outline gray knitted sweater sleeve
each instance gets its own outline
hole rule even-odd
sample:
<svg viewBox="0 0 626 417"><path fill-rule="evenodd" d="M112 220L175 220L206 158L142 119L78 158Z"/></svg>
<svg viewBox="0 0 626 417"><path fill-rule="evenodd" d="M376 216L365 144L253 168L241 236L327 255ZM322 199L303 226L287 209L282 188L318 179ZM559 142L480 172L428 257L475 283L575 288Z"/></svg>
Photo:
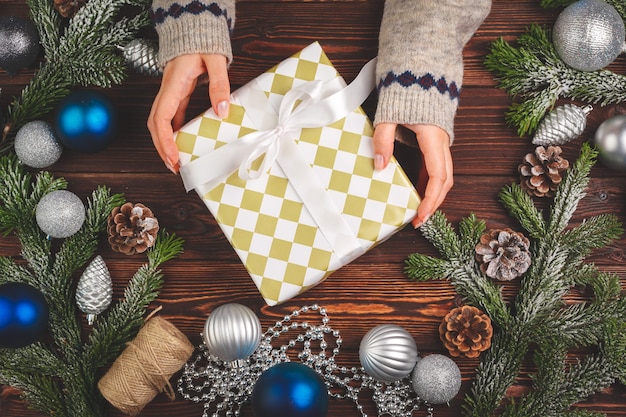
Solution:
<svg viewBox="0 0 626 417"><path fill-rule="evenodd" d="M490 11L491 0L386 0L380 33L377 71L379 98L374 124L385 122L401 124L434 124L446 130L453 141L453 122L457 107L463 72L462 51L464 46ZM151 16L159 37L159 64L163 66L176 56L189 53L219 53L225 55L230 63L232 59L230 36L235 20L235 0L153 0Z"/></svg>
<svg viewBox="0 0 626 417"><path fill-rule="evenodd" d="M419 124L431 124L441 127L449 134L451 144L454 138L453 123L458 104L463 72L462 50L489 12L492 0L386 0L380 31L377 73L379 98L374 123ZM413 136L412 145L416 144Z"/></svg>
<svg viewBox="0 0 626 417"><path fill-rule="evenodd" d="M217 53L226 56L229 63L232 62L232 50L230 40L230 33L234 27L235 17L235 0L152 0L151 17L159 37L159 52L158 57L159 65L164 66L170 60L180 55L194 53Z"/></svg>

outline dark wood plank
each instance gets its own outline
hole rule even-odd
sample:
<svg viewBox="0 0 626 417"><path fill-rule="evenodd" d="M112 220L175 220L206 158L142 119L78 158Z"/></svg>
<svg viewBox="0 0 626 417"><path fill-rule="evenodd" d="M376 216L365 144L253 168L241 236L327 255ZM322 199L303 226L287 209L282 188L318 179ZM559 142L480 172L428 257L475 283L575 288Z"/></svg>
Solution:
<svg viewBox="0 0 626 417"><path fill-rule="evenodd" d="M154 210L162 226L185 239L185 253L162 267L167 280L155 305L163 306L162 315L169 319L197 345L205 319L214 308L228 301L246 304L258 313L265 329L299 306L316 303L328 308L332 325L341 332L344 343L338 360L347 366L358 366L358 348L361 338L371 327L384 323L401 324L414 336L422 353L444 353L436 329L442 317L459 301L453 288L446 280L415 284L403 274L405 256L414 252L437 255L436 251L417 231L407 228L336 273L322 284L278 307L267 307L213 218L195 193L184 193L180 179L167 171L154 151L145 123L160 80L131 74L124 84L104 91L116 104L122 116L123 131L111 147L92 156L68 152L49 170L68 179L70 189L85 199L96 186L104 184L134 202L142 202ZM456 140L452 149L455 163L455 185L441 208L453 224L473 212L490 226L519 229L499 203L497 195L504 185L517 180L517 164L533 148L529 138L519 138L503 117L511 101L482 64L492 41L501 36L512 42L532 23L550 27L560 10L543 10L536 0L494 0L492 12L465 49L465 78L456 125ZM235 89L310 42L319 41L339 71L350 81L365 62L376 55L378 26L384 2L359 0L314 1L264 0L242 0L238 2L236 27L233 37L235 60L230 70L231 83ZM626 224L626 174L597 165L593 170L589 189L573 219L574 224L599 213L614 213ZM103 237L99 253L105 258L114 280L114 297L121 297L126 283L144 260L140 257L128 257L111 251ZM626 415L626 388L619 384L590 397L582 406L616 417ZM626 287L625 236L611 246L594 252L589 260L604 270L618 274ZM202 415L202 407L178 398L172 402L159 395L140 415L189 417ZM564 156L574 161L583 140L590 140L597 126L613 112L626 112L626 105L595 109L582 138L564 146ZM436 407L436 417L461 416L460 402L471 385L478 360L456 360L463 374L463 387L451 407ZM34 71L31 67L10 78L0 70L0 110L30 81ZM28 410L18 397L0 395L0 416L38 417L42 414ZM399 145L396 154L414 181L417 177L416 150ZM530 357L523 364L522 373L508 394L515 396L525 393L530 385L528 375L534 371ZM28 9L23 0L0 0L0 14L28 16ZM329 416L359 416L351 401L332 400ZM199 86L188 110L189 119L208 107L205 86ZM1 256L19 256L19 244L14 237L1 237L0 252ZM503 294L510 300L516 295L518 283L503 284ZM619 73L626 73L626 58L620 57L610 68ZM567 301L586 300L586 293L572 293ZM374 96L363 106L371 114L376 105ZM370 401L364 401L369 415L375 414ZM253 415L249 407L244 407L243 416ZM122 416L121 412L111 409L110 416ZM547 211L547 200L538 204Z"/></svg>

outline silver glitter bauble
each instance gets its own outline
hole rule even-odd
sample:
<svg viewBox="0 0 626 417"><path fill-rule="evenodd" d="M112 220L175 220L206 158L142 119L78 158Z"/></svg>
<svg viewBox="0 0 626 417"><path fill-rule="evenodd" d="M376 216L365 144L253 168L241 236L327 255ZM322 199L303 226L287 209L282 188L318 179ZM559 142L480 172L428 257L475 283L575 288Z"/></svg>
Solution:
<svg viewBox="0 0 626 417"><path fill-rule="evenodd" d="M610 168L618 170L626 170L626 115L616 115L604 121L598 128L595 134L594 139L595 145L599 152L599 160L605 165Z"/></svg>
<svg viewBox="0 0 626 417"><path fill-rule="evenodd" d="M593 109L590 105L581 107L571 104L566 104L556 108L546 115L540 124L533 138L532 143L536 145L540 145L545 147L549 146L562 145L579 137L583 132L586 126L587 116Z"/></svg>
<svg viewBox="0 0 626 417"><path fill-rule="evenodd" d="M45 195L40 201L36 208L36 221L42 231L52 238L66 238L76 233L83 225L85 218L85 208L80 198L70 191L64 190L57 190Z"/></svg>
<svg viewBox="0 0 626 417"><path fill-rule="evenodd" d="M374 327L365 335L361 341L359 349L359 356L361 364L367 374L380 382L389 383L400 380L410 374L414 367L418 357L418 351L414 339L406 330L399 326L391 324L387 324Z"/></svg>
<svg viewBox="0 0 626 417"><path fill-rule="evenodd" d="M19 160L23 163L33 168L45 168L55 163L61 156L63 149L62 145L57 138L52 125L44 121L36 120L27 123L19 129L15 137L14 144L14 150Z"/></svg>
<svg viewBox="0 0 626 417"><path fill-rule="evenodd" d="M438 354L432 354L418 360L412 376L413 389L420 398L430 404L442 404L447 403L455 397L461 386L461 373L457 365L453 360L446 356Z"/></svg>
<svg viewBox="0 0 626 417"><path fill-rule="evenodd" d="M565 63L575 69L583 71L594 71L605 67L614 61L620 53L624 51L625 29L624 22L615 8L602 0L581 0L566 7L557 18L553 28L553 43L558 54Z"/></svg>
<svg viewBox="0 0 626 417"><path fill-rule="evenodd" d="M102 257L98 254L85 269L78 282L75 298L78 306L81 311L87 314L88 325L92 325L97 315L101 313L107 309L111 303L113 293L111 275Z"/></svg>
<svg viewBox="0 0 626 417"><path fill-rule="evenodd" d="M156 43L147 39L133 39L126 45L120 48L127 64L139 74L151 76L158 76L162 74L162 71L158 64L158 49Z"/></svg>
<svg viewBox="0 0 626 417"><path fill-rule="evenodd" d="M261 340L261 324L259 319L251 309L243 305L235 303L229 303L220 306L213 311L206 321L202 336L210 354L224 361L228 362L245 359L251 355L257 348Z"/></svg>

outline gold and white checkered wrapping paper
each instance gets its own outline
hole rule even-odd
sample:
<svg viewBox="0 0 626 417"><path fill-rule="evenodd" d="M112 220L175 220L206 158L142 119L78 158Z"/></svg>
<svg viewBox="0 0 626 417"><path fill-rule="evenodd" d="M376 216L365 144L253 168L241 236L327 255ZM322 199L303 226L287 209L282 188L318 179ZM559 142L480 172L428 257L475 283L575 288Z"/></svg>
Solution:
<svg viewBox="0 0 626 417"><path fill-rule="evenodd" d="M222 183L207 192L198 192L242 261L267 304L274 305L284 302L325 280L330 274L351 260L339 259L318 227L293 186L278 164L274 164L267 173L254 180L242 180L236 171ZM415 215L420 199L410 181L394 159L384 171L375 172L373 168L372 124L362 109L358 108L343 119L328 126L302 129L296 142L307 161L365 251L388 238L409 222ZM246 114L244 104L238 102L234 94L228 119L219 119L211 108L187 124L176 133L175 139L179 150L181 166L207 153L256 130ZM288 90L312 80L327 80L339 76L317 41L259 76L255 81L273 103L279 103Z"/></svg>

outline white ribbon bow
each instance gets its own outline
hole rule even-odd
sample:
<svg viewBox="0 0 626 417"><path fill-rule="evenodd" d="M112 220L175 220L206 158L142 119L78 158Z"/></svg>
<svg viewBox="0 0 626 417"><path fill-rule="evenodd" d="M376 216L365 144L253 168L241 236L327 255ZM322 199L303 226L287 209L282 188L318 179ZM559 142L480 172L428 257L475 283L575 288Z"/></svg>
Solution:
<svg viewBox="0 0 626 417"><path fill-rule="evenodd" d="M280 103L278 111L274 110L264 91L254 85L233 92L233 102L240 102L257 130L212 151L181 167L180 173L187 191L194 189L202 196L229 177L236 170L242 180L253 180L265 175L273 164L278 163L322 232L332 246L335 253L345 264L364 252L356 237L331 199L323 185L319 183L295 142L300 129L327 126L345 117L361 105L375 86L375 59L367 63L349 86L339 77L324 81L317 80L308 82L287 92ZM263 155L263 160L258 170L251 170L252 163Z"/></svg>

